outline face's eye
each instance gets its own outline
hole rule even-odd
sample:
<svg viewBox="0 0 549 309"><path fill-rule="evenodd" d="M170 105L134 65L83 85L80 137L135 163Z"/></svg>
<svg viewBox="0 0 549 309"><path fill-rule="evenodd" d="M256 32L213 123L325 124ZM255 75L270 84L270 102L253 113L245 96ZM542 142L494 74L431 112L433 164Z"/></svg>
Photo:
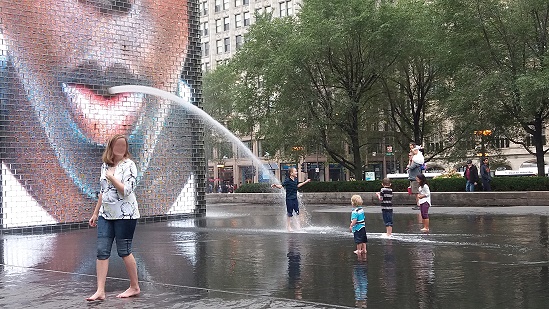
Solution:
<svg viewBox="0 0 549 309"><path fill-rule="evenodd" d="M78 0L78 2L87 5L94 7L102 13L108 14L111 13L128 13L131 9L132 5L130 0Z"/></svg>

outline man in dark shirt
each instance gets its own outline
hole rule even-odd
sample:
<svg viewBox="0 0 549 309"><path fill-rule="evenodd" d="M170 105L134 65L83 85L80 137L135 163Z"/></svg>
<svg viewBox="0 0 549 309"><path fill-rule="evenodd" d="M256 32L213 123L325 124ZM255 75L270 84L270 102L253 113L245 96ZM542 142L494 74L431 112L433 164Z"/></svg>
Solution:
<svg viewBox="0 0 549 309"><path fill-rule="evenodd" d="M466 180L466 191L469 192L474 192L476 186L478 182L479 175L478 174L478 170L476 166L472 164L472 160L468 160L467 163L466 169L464 173L464 176Z"/></svg>
<svg viewBox="0 0 549 309"><path fill-rule="evenodd" d="M277 184L272 184L271 187L280 189L285 188L286 192L287 223L287 227L288 231L292 231L291 224L291 220L294 212L299 216L299 205L297 197L297 189L312 180L308 179L301 183L298 182L297 175L297 169L293 167L288 170L289 176L281 185ZM299 220L296 220L296 224L299 230Z"/></svg>
<svg viewBox="0 0 549 309"><path fill-rule="evenodd" d="M491 183L490 185L491 179L491 175L488 160L488 158L484 158L482 162L482 164L480 168L481 179L483 184L483 190L486 191L491 191Z"/></svg>

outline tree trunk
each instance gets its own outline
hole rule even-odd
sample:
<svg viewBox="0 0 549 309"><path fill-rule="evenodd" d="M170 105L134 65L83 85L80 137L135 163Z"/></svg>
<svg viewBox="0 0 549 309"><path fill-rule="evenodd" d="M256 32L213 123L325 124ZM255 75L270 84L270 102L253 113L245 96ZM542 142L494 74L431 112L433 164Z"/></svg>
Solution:
<svg viewBox="0 0 549 309"><path fill-rule="evenodd" d="M358 137L352 137L352 146L353 161L355 166L354 171L353 171L355 175L354 176L356 180L364 180L363 173L362 163L359 144Z"/></svg>

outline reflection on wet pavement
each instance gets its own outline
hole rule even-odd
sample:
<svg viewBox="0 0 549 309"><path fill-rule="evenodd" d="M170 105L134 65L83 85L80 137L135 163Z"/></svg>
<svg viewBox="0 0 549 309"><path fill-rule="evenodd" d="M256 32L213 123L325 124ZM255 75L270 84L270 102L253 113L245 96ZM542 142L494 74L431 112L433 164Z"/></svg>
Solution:
<svg viewBox="0 0 549 309"><path fill-rule="evenodd" d="M38 235L5 235L1 236L0 308L67 308L87 306L103 306L123 308L316 308L360 307L381 308L546 308L549 301L549 223L546 215L468 214L466 210L434 214L431 221L432 231L428 234L420 233L416 213L394 211L394 237L383 238L384 227L380 211L369 209L366 220L369 241L367 258L355 256L352 234L347 231L351 208L318 206L306 206L307 222L301 232L285 232L284 208L268 206L209 207L207 218L139 224L135 234L134 253L137 261L142 294L132 299L116 299L114 295L126 289L128 282L122 260L115 255L111 258L107 286L107 301L87 305L83 299L95 290L95 229Z"/></svg>

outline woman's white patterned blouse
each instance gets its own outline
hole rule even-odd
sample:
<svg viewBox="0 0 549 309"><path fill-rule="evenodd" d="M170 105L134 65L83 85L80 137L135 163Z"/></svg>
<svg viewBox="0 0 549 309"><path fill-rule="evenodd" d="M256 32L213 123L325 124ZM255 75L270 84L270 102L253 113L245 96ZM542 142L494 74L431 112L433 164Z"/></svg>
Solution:
<svg viewBox="0 0 549 309"><path fill-rule="evenodd" d="M100 179L102 199L102 203L99 211L99 215L108 220L117 219L136 219L140 217L138 206L134 192L136 185L137 168L134 162L130 159L124 159L117 164L115 171L114 176L124 184L124 194L120 194L116 188L106 177L109 166L104 162L101 168L101 174Z"/></svg>

